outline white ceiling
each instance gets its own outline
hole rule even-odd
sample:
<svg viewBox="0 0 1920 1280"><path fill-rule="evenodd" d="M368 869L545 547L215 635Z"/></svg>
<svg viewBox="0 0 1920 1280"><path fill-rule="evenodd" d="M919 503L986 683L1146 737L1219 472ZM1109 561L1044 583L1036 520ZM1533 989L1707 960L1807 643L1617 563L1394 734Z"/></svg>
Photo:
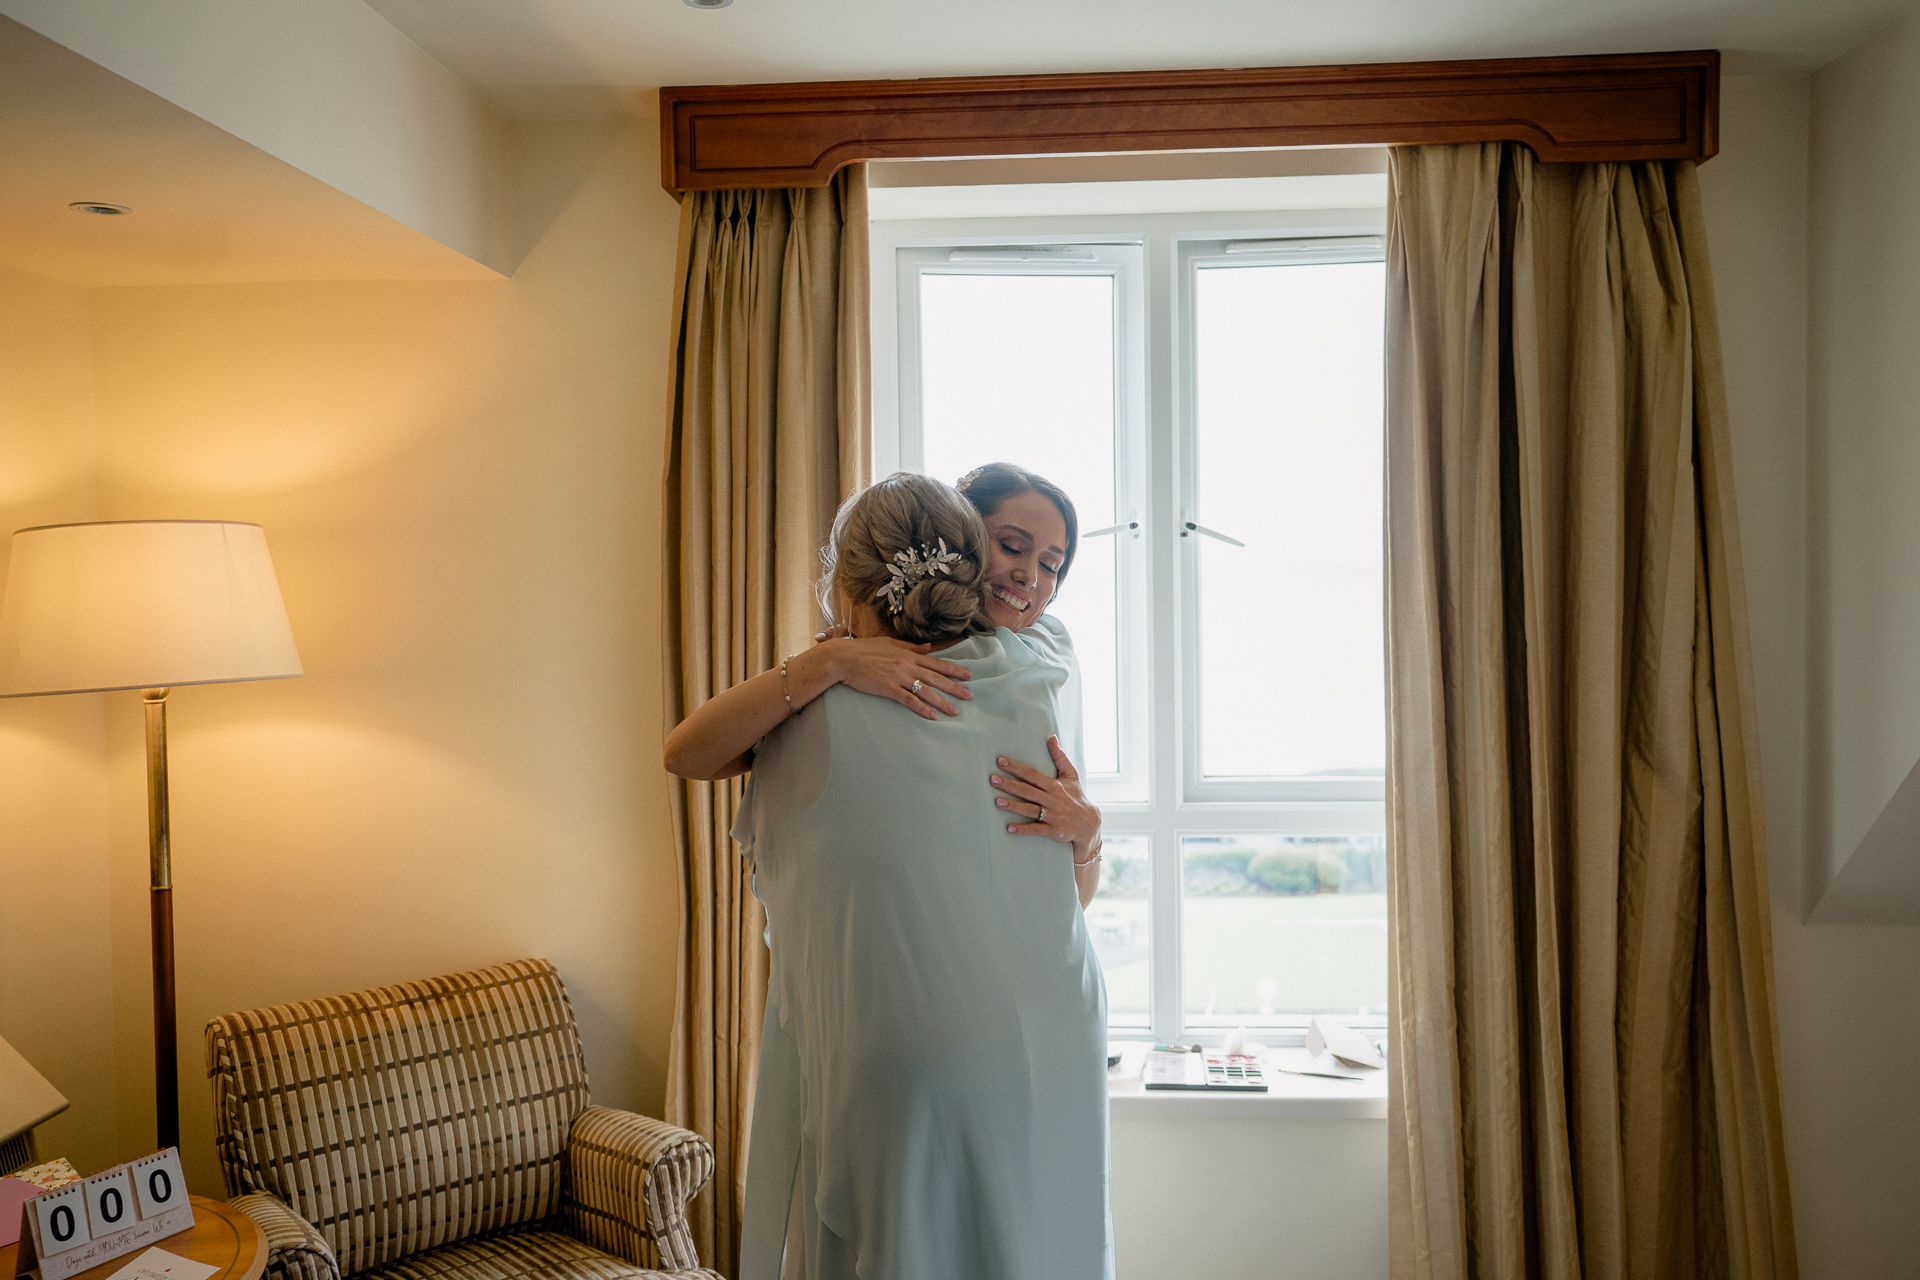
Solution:
<svg viewBox="0 0 1920 1280"><path fill-rule="evenodd" d="M1907 8L1909 0L1189 0L810 0L737 0L727 9L698 11L677 0L365 0L512 118L541 118L604 114L622 109L622 93L668 85L1279 65L1636 52L1719 47L1731 74L1810 70L1826 63Z"/></svg>

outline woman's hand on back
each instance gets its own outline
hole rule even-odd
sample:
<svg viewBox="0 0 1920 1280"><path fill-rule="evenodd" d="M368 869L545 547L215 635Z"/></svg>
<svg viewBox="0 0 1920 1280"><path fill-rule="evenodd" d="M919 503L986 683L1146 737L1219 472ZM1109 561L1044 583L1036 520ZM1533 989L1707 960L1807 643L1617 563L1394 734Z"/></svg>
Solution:
<svg viewBox="0 0 1920 1280"><path fill-rule="evenodd" d="M994 803L1009 815L1029 820L1008 825L1009 833L1039 835L1070 845L1083 907L1091 898L1099 880L1095 857L1101 846L1102 812L1085 795L1077 770L1059 745L1057 736L1050 736L1046 743L1058 776L1049 777L1040 771L1008 757L999 758L1000 773L990 774L990 783L1004 795Z"/></svg>
<svg viewBox="0 0 1920 1280"><path fill-rule="evenodd" d="M818 643L831 645L834 668L841 682L858 691L895 700L927 719L936 719L936 710L952 717L958 710L940 694L964 700L972 696L961 683L971 678L969 669L933 656L929 644L913 644L887 636L865 639L840 638L830 632L815 636Z"/></svg>

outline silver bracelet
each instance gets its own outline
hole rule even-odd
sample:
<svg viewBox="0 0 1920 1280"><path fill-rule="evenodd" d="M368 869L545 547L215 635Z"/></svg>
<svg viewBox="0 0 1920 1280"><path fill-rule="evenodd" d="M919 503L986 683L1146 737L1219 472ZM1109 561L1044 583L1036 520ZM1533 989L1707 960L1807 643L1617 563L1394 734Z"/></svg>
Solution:
<svg viewBox="0 0 1920 1280"><path fill-rule="evenodd" d="M1102 860L1104 856L1103 852L1097 848L1092 857L1085 861L1075 861L1072 865L1077 869L1082 869L1094 865Z"/></svg>

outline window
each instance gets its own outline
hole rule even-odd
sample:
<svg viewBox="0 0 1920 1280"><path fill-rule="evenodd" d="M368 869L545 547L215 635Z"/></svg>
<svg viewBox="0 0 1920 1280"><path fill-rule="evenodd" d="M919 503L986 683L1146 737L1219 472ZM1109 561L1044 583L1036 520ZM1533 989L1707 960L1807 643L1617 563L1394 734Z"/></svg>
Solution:
<svg viewBox="0 0 1920 1280"><path fill-rule="evenodd" d="M1072 629L1085 677L1084 774L1108 815L1103 880L1086 919L1105 972L1114 1033L1191 1041L1244 1025L1282 1040L1313 1012L1336 1012L1364 1023L1383 1018L1387 999L1383 811L1385 745L1382 616L1382 273L1378 210L1250 216L1246 214L874 224L877 463L953 479L985 461L1014 460L1058 481L1076 498L1083 536L1078 558L1052 609Z"/></svg>

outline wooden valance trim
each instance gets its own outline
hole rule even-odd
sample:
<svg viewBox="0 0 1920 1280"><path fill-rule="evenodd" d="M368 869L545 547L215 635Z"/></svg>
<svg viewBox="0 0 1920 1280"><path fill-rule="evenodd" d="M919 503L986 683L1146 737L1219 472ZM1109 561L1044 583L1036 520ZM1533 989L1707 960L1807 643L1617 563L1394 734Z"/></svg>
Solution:
<svg viewBox="0 0 1920 1280"><path fill-rule="evenodd" d="M862 160L1223 149L1313 145L1517 141L1549 161L1702 160L1717 153L1719 53L1698 51L1659 54L1230 70L1024 76L668 88L661 90L663 185L675 191L822 186L844 165Z"/></svg>

